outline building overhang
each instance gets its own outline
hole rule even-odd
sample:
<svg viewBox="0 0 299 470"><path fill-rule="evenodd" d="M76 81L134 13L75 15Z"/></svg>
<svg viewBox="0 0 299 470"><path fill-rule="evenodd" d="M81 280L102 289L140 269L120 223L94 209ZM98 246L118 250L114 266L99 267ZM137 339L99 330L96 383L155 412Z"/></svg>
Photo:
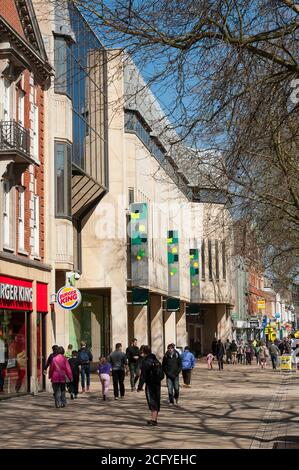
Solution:
<svg viewBox="0 0 299 470"><path fill-rule="evenodd" d="M86 173L76 165L72 163L72 215L75 219L79 219L93 208L102 198L107 192L107 188L104 187Z"/></svg>

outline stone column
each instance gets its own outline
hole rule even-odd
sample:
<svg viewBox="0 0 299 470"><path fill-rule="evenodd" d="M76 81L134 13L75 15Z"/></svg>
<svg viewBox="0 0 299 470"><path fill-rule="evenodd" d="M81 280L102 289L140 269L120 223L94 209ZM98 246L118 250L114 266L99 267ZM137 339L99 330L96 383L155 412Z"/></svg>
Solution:
<svg viewBox="0 0 299 470"><path fill-rule="evenodd" d="M162 295L151 295L150 299L151 303L151 343L152 351L160 360L164 355L163 332L163 320L162 299Z"/></svg>

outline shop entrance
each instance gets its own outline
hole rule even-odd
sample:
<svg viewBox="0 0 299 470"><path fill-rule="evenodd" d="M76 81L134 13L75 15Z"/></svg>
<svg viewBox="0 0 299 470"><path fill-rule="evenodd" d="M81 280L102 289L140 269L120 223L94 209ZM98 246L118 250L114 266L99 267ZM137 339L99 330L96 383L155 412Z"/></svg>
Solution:
<svg viewBox="0 0 299 470"><path fill-rule="evenodd" d="M10 396L16 394L30 391L30 358L29 353L30 349L28 346L30 343L30 315L28 312L8 310L0 310L0 389L1 397L6 395Z"/></svg>
<svg viewBox="0 0 299 470"><path fill-rule="evenodd" d="M72 311L69 324L69 342L73 345L73 349L75 350L80 348L80 342L85 341L92 352L95 363L100 356L105 356L109 355L111 351L110 346L110 296L84 292L85 291L81 290L82 297L82 301L79 307Z"/></svg>

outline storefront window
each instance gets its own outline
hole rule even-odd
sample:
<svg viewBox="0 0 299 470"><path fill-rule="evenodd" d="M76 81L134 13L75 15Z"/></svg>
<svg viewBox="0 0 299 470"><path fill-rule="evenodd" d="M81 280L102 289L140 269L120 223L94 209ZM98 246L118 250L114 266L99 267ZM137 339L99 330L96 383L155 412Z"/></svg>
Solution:
<svg viewBox="0 0 299 470"><path fill-rule="evenodd" d="M0 310L0 389L1 395L5 394L9 395L27 391L27 341L26 318L26 313L22 311L4 310Z"/></svg>

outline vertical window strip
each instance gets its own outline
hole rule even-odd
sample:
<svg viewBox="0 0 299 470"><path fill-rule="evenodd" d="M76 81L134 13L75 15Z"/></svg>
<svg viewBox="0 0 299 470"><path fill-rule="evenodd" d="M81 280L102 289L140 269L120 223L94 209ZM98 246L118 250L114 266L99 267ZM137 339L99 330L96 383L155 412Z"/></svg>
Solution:
<svg viewBox="0 0 299 470"><path fill-rule="evenodd" d="M205 242L203 239L201 247L201 261L202 277L203 282L205 279Z"/></svg>
<svg viewBox="0 0 299 470"><path fill-rule="evenodd" d="M219 244L217 239L215 242L215 267L216 281L219 281Z"/></svg>
<svg viewBox="0 0 299 470"><path fill-rule="evenodd" d="M56 203L55 212L57 217L71 217L71 170L72 156L71 147L69 144L60 142L55 142L55 190L56 194L55 197Z"/></svg>
<svg viewBox="0 0 299 470"><path fill-rule="evenodd" d="M10 200L9 202L10 193L9 182L4 180L3 185L3 245L9 247L10 243L10 226L9 228L10 222Z"/></svg>
<svg viewBox="0 0 299 470"><path fill-rule="evenodd" d="M39 161L39 131L38 112L38 107L35 103L33 106L33 155L35 160L38 161Z"/></svg>
<svg viewBox="0 0 299 470"><path fill-rule="evenodd" d="M222 270L223 280L226 280L226 246L225 241L222 241Z"/></svg>
<svg viewBox="0 0 299 470"><path fill-rule="evenodd" d="M34 244L33 248L34 252L34 255L39 256L39 198L36 194L33 197L33 232Z"/></svg>
<svg viewBox="0 0 299 470"><path fill-rule="evenodd" d="M24 190L20 189L18 193L18 249L23 251L25 247L24 242Z"/></svg>
<svg viewBox="0 0 299 470"><path fill-rule="evenodd" d="M213 268L212 251L212 244L211 240L208 240L208 258L209 276L209 280L212 281L213 279Z"/></svg>

